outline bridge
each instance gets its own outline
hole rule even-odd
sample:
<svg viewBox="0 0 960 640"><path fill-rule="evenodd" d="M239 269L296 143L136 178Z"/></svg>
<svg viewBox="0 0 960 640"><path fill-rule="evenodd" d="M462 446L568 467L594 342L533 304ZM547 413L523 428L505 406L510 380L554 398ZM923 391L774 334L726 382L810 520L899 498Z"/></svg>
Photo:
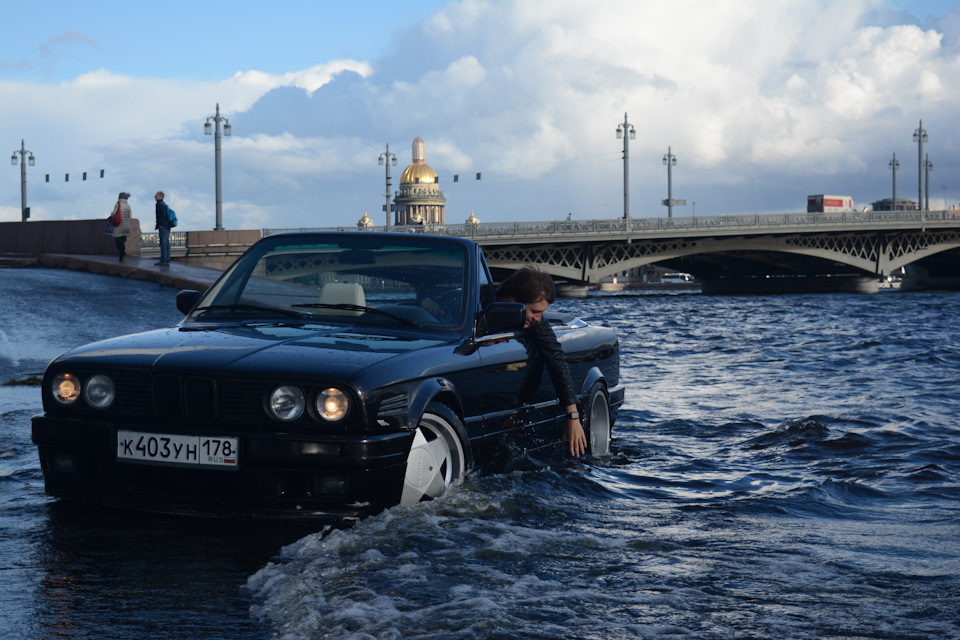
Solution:
<svg viewBox="0 0 960 640"><path fill-rule="evenodd" d="M792 213L600 220L422 225L366 227L370 231L425 233L470 237L483 247L492 270L509 271L533 263L557 279L589 286L629 270L653 264L691 274L701 281L704 293L755 293L805 291L876 291L881 279L901 273L904 290L960 289L960 210L914 211L828 213ZM357 230L355 226L315 230ZM264 236L285 230L263 229Z"/></svg>

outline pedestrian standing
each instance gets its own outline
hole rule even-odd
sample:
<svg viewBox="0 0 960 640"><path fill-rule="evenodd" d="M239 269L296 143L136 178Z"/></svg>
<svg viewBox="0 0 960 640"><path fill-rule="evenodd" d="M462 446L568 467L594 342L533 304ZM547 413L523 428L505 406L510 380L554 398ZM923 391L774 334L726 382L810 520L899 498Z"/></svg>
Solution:
<svg viewBox="0 0 960 640"><path fill-rule="evenodd" d="M114 225L113 236L115 244L119 253L119 261L123 262L125 258L125 243L128 235L132 234L131 223L131 209L127 201L130 196L128 192L119 192L118 201L115 207L111 212L112 217L119 209L120 217L119 224Z"/></svg>
<svg viewBox="0 0 960 640"><path fill-rule="evenodd" d="M155 196L156 204L156 228L158 232L160 248L160 261L154 264L161 266L169 266L170 262L170 243L169 239L171 227L169 216L168 206L164 203L163 199L165 195L163 191L158 191Z"/></svg>

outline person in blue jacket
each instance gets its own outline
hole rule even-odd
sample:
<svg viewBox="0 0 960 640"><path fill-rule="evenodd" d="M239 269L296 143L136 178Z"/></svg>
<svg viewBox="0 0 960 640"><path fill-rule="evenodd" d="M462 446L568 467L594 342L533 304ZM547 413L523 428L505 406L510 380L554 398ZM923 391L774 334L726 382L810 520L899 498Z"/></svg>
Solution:
<svg viewBox="0 0 960 640"><path fill-rule="evenodd" d="M171 228L167 205L162 201L165 195L163 191L158 191L155 196L156 204L156 228L158 232L161 256L159 261L155 264L161 266L169 266L170 262L170 243L169 238Z"/></svg>

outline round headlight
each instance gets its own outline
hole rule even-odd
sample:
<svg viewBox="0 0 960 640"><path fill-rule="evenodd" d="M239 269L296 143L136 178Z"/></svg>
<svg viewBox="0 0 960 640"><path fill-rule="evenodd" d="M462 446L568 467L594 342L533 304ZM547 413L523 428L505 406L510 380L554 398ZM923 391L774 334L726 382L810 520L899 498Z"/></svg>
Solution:
<svg viewBox="0 0 960 640"><path fill-rule="evenodd" d="M271 394L268 401L268 407L271 414L276 418L282 421L292 421L298 419L303 413L305 406L305 398L303 392L296 386L285 385L276 388Z"/></svg>
<svg viewBox="0 0 960 640"><path fill-rule="evenodd" d="M54 398L58 403L65 405L71 405L79 399L81 391L81 386L79 380L75 375L68 373L61 373L53 377L51 391Z"/></svg>
<svg viewBox="0 0 960 640"><path fill-rule="evenodd" d="M88 379L83 390L83 396L88 405L97 409L105 409L111 406L115 398L115 389L114 384L110 378L104 375L94 375Z"/></svg>
<svg viewBox="0 0 960 640"><path fill-rule="evenodd" d="M318 393L316 400L316 411L322 418L328 421L335 422L344 418L347 414L349 410L349 400L346 394L339 389L333 388L329 388Z"/></svg>

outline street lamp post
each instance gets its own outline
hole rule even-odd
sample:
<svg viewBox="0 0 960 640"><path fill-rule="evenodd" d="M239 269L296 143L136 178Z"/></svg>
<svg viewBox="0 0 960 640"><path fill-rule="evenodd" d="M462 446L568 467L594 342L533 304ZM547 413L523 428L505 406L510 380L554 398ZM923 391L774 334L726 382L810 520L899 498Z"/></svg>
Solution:
<svg viewBox="0 0 960 640"><path fill-rule="evenodd" d="M918 143L918 207L923 209L923 143L929 139L926 131L923 127L921 118L919 127L915 131L913 135L913 140Z"/></svg>
<svg viewBox="0 0 960 640"><path fill-rule="evenodd" d="M17 155L20 155L19 164L20 162L21 184L21 208L22 222L26 222L30 216L27 204L26 179L26 167L27 163L31 166L35 166L35 158L32 152L25 149L24 139L22 140L20 150L14 150L11 159L11 164L15 166L18 162Z"/></svg>
<svg viewBox="0 0 960 640"><path fill-rule="evenodd" d="M900 162L896 159L896 155L894 151L893 158L889 164L892 171L893 192L892 205L891 211L898 211L897 202L897 188L896 173L900 167Z"/></svg>
<svg viewBox="0 0 960 640"><path fill-rule="evenodd" d="M925 197L925 204L924 208L926 211L930 211L929 186L930 188L929 179L929 172L934 169L933 163L929 159L929 155L927 154L923 163L924 171Z"/></svg>
<svg viewBox="0 0 960 640"><path fill-rule="evenodd" d="M219 103L216 104L216 115L212 117L208 117L204 126L204 133L209 136L215 128L215 179L216 201L216 223L215 230L223 230L222 221L222 184L221 161L221 120L224 124L223 129L223 135L227 136L231 136L231 126L228 119L220 115Z"/></svg>
<svg viewBox="0 0 960 640"><path fill-rule="evenodd" d="M945 184L941 185L941 186L944 192L944 210L945 212L948 208L947 199L947 192L948 186Z"/></svg>
<svg viewBox="0 0 960 640"><path fill-rule="evenodd" d="M387 143L385 152L380 154L379 159L379 164L386 166L386 191L385 196L386 200L385 205L386 227L390 228L391 212L391 181L390 166L397 166L397 156L389 151L389 144Z"/></svg>
<svg viewBox="0 0 960 640"><path fill-rule="evenodd" d="M624 185L624 215L623 217L625 221L629 220L629 140L636 138L635 128L628 123L627 114L626 112L622 125L618 125L616 132L617 139L623 138Z"/></svg>
<svg viewBox="0 0 960 640"><path fill-rule="evenodd" d="M684 205L686 200L674 200L672 196L672 167L676 166L677 160L676 156L672 152L671 147L668 147L668 154L663 156L663 164L667 166L668 184L668 198L661 203L668 207L668 218L673 218L673 205Z"/></svg>

